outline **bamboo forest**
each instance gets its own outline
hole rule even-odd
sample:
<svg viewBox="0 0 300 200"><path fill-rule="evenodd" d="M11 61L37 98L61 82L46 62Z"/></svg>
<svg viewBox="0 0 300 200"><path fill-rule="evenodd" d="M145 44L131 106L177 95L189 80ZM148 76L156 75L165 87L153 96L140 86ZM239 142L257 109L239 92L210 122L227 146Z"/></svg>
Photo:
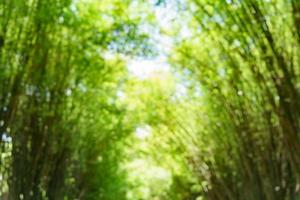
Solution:
<svg viewBox="0 0 300 200"><path fill-rule="evenodd" d="M300 200L300 0L0 0L0 200Z"/></svg>

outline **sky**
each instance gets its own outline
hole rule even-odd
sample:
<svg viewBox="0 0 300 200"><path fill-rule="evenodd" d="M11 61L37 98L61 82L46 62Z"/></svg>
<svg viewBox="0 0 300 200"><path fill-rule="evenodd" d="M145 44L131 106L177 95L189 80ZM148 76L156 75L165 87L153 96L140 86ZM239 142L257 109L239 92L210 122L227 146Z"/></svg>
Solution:
<svg viewBox="0 0 300 200"><path fill-rule="evenodd" d="M155 42L157 46L156 47L158 50L158 56L154 58L150 59L146 59L138 58L132 59L128 64L128 68L130 73L142 79L145 79L155 72L160 71L166 72L170 71L170 67L167 61L167 57L166 53L172 49L173 41L168 37L159 33L161 30L156 31L153 31L157 34L153 34ZM168 5L153 6L153 11L157 19L159 27L163 27L165 29L171 29L172 20L176 17L176 12L172 9L171 4L166 4Z"/></svg>
<svg viewBox="0 0 300 200"><path fill-rule="evenodd" d="M128 62L128 68L130 73L142 79L145 79L155 72L159 71L166 72L170 72L170 67L167 61L167 54L173 49L174 42L172 38L161 32L167 32L174 29L174 23L175 21L178 27L178 33L181 38L186 38L191 36L191 33L187 25L186 20L188 20L186 16L183 17L178 15L177 6L173 3L169 2L169 3L158 6L153 5L157 2L154 0L149 0L152 2L153 8L152 8L157 20L159 29L161 30L156 31L152 31L155 33L151 35L155 41L156 47L158 50L158 56L154 58L150 59L146 59L138 58L133 59Z"/></svg>
<svg viewBox="0 0 300 200"><path fill-rule="evenodd" d="M165 56L161 56L153 59L137 59L129 61L128 68L129 72L133 75L138 77L141 79L145 79L155 72L159 71L164 72L168 72L170 71L170 67L166 60L166 58Z"/></svg>

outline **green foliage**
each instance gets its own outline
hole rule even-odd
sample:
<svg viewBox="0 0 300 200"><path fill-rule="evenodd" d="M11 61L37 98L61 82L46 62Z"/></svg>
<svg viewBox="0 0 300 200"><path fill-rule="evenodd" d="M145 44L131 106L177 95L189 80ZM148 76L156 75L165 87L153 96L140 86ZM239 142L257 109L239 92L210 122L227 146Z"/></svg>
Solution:
<svg viewBox="0 0 300 200"><path fill-rule="evenodd" d="M136 13L130 14L133 4L129 1L85 1L55 0L48 1L40 0L32 1L1 1L0 6L1 19L0 24L1 45L0 50L0 94L1 172L1 197L12 199L98 199L102 197L106 199L118 199L123 196L121 187L116 186L122 183L124 175L116 173L121 150L111 146L120 146L116 143L127 135L129 130L123 123L123 118L125 111L117 102L117 92L125 79L126 73L125 64L121 57L116 55L112 58L108 59L106 55L108 51L115 51L133 55L147 55L151 48L148 44L148 36L140 31L139 27L140 21L151 15L143 12L144 18L140 17Z"/></svg>
<svg viewBox="0 0 300 200"><path fill-rule="evenodd" d="M292 199L299 198L298 183L298 157L295 153L298 146L298 125L299 120L298 107L298 99L299 71L297 67L299 63L299 56L295 53L299 51L298 21L298 3L294 1L256 1L252 0L244 1L192 1L189 4L194 17L191 30L195 35L189 39L184 41L176 48L171 60L179 68L189 71L192 78L199 81L205 105L204 113L207 117L207 121L203 122L205 129L202 134L209 138L210 157L200 154L192 155L191 163L198 175L200 180L205 180L209 183L203 190L203 196L208 199ZM206 148L196 145L204 153ZM206 167L198 173L197 169L202 166Z"/></svg>
<svg viewBox="0 0 300 200"><path fill-rule="evenodd" d="M206 0L146 1L115 0L10 0L0 2L0 199L11 200L20 199L31 200L50 199L159 200L239 199L244 200L300 199L299 188L300 160L298 154L300 146L299 140L300 104L299 92L300 80L299 58L300 42L300 3L296 0L243 0L210 1ZM136 77L126 68L130 60L137 57L150 60L157 55L168 56L168 63L161 61L171 69L153 71L145 77Z"/></svg>

